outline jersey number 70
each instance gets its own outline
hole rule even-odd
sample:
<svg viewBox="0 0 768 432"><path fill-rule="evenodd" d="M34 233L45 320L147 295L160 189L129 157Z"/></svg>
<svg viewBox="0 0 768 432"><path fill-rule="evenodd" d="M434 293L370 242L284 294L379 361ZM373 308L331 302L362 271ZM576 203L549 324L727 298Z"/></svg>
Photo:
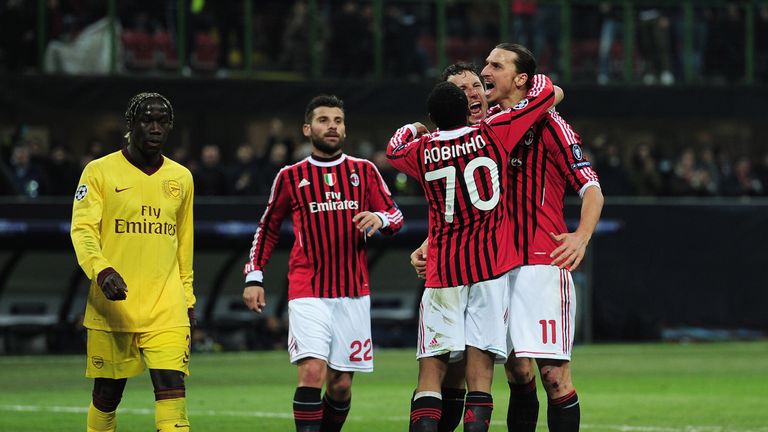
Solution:
<svg viewBox="0 0 768 432"><path fill-rule="evenodd" d="M463 176L472 205L479 210L486 211L492 210L498 204L500 197L500 187L498 165L494 160L488 157L479 157L469 162L464 169ZM456 187L456 167L452 166L448 166L436 170L425 172L424 177L426 181L433 181L446 178L444 219L448 224L453 222L455 210L454 206ZM484 200L480 197L475 180L474 173L479 167L486 167L489 171L492 188L490 199Z"/></svg>

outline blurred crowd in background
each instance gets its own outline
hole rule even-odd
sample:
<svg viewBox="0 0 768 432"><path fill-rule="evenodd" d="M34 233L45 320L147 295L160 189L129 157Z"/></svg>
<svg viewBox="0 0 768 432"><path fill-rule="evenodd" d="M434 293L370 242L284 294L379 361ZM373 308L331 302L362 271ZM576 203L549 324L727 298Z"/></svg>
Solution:
<svg viewBox="0 0 768 432"><path fill-rule="evenodd" d="M0 74L88 74L111 73L145 76L177 75L234 76L245 67L244 1L190 1L185 21L187 40L178 41L178 0L117 0L117 71L111 69L106 0L49 0L42 2L7 0L0 4ZM631 84L674 85L684 81L710 85L741 83L746 77L745 31L746 5L754 12L754 76L756 84L768 82L768 2L694 2L692 28L687 28L682 6L649 7L646 0L633 8L634 53ZM597 131L584 135L586 152L599 172L606 195L675 196L768 196L768 145L754 142L749 155L704 129L689 143L666 147L649 140L630 143L631 138ZM323 79L372 78L374 73L373 48L376 44L373 1L316 0L255 1L250 19L254 29L250 45L253 70L272 74L279 79L304 79L316 63ZM264 143L200 143L168 149L168 156L188 166L194 174L198 196L268 195L273 177L282 166L308 156L311 147L293 128L283 127L281 119L271 119ZM100 137L78 147L53 136L44 141L21 123L0 128L0 194L34 197L72 194L84 164L115 149L115 138ZM571 2L570 65L572 83L625 84L624 44L627 27L622 1L575 1ZM435 0L386 1L382 3L383 77L413 80L433 79L438 72ZM499 0L446 1L446 61L466 60L482 66L485 56L499 40ZM556 82L561 73L562 9L560 1L509 0L508 8L510 39L530 47L538 59L541 71L550 74ZM375 161L395 195L416 195L417 185L389 167L380 143L364 141L348 143L349 153ZM684 34L688 31L693 64L683 65ZM178 48L181 41L186 49L184 65L179 63ZM37 7L41 3L46 7L42 32ZM310 16L319 18L311 26ZM316 16L309 6L317 5Z"/></svg>
<svg viewBox="0 0 768 432"><path fill-rule="evenodd" d="M250 55L253 70L299 77L308 76L315 61L320 78L372 77L375 68L373 56L378 35L382 38L383 73L385 77L418 79L437 76L439 55L436 38L438 25L435 0L386 0L382 4L381 34L375 32L374 1L330 0L260 0L253 3L252 12L247 18L243 0L212 1L190 0L183 27L186 40L178 41L178 0L120 0L116 2L118 73L176 73L227 76L244 70L246 18L253 26ZM662 6L648 6L654 2L643 1L632 8L632 23L625 22L624 1L570 1L570 67L573 81L605 84L626 80L624 69L625 31L632 31L633 62L630 82L670 85L683 80L690 66L689 81L723 83L744 81L747 56L745 49L748 9L754 26L754 76L756 81L768 82L768 2L724 1L693 1L688 23L683 2L657 2ZM0 5L0 71L64 73L109 73L108 1L98 0L47 0L43 2L7 0ZM460 60L481 62L500 37L503 23L511 40L528 46L538 58L542 71L555 76L562 71L563 9L560 0L473 0L450 0L445 2L446 61ZM94 52L87 70L82 62L71 60L89 50ZM46 4L44 26L39 30L37 4ZM683 64L686 39L690 43L691 66ZM508 22L500 23L500 5L507 5ZM177 55L179 42L183 42L185 63L180 65ZM40 55L40 46L45 46L44 55Z"/></svg>
<svg viewBox="0 0 768 432"><path fill-rule="evenodd" d="M584 143L584 153L597 169L605 195L614 196L768 196L768 151L761 157L757 158L735 152L733 147L708 130L700 130L688 145L673 148L658 145L651 139L625 134L619 139L612 134L596 133ZM169 145L165 154L189 168L194 176L197 196L235 196L268 195L274 178L282 166L304 159L312 151L309 142L284 126L279 118L271 120L265 141L257 146L249 144L204 144L193 152L189 148ZM19 195L33 198L41 196L72 195L83 167L91 160L115 150L115 144L96 139L90 141L82 154L74 155L67 146L54 140L47 150L39 138L27 133L24 127L20 127L0 139L0 192L4 195ZM404 175L393 170L387 161L383 142L377 144L351 137L344 146L349 154L373 160L393 193L401 196L420 195L419 185Z"/></svg>

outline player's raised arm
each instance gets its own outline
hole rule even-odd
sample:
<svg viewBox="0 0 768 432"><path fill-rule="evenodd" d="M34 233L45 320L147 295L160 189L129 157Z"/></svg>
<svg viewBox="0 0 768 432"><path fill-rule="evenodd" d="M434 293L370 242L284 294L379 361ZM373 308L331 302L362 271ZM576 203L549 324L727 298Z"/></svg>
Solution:
<svg viewBox="0 0 768 432"><path fill-rule="evenodd" d="M408 156L419 148L422 138L430 131L422 124L417 122L400 127L391 138L387 146L387 159L394 168L409 175L416 176L420 176L417 165L417 158Z"/></svg>
<svg viewBox="0 0 768 432"><path fill-rule="evenodd" d="M564 92L562 88L556 85L552 86L554 87L555 99L551 108L554 108L561 103L564 99Z"/></svg>
<svg viewBox="0 0 768 432"><path fill-rule="evenodd" d="M546 75L536 74L533 78L528 92L524 98L511 108L489 117L484 121L491 127L502 143L510 149L516 145L528 130L537 120L541 119L554 104L555 97L554 88L552 82Z"/></svg>

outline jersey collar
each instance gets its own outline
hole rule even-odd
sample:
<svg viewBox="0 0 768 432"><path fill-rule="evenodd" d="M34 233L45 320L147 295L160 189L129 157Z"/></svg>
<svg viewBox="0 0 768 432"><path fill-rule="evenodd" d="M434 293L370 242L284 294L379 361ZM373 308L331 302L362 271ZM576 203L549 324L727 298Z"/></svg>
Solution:
<svg viewBox="0 0 768 432"><path fill-rule="evenodd" d="M469 126L466 126L455 129L447 130L439 130L432 134L432 139L437 140L449 140L457 138L465 135L470 132L473 128Z"/></svg>
<svg viewBox="0 0 768 432"><path fill-rule="evenodd" d="M314 155L310 155L308 158L309 163L318 166L323 167L327 167L339 165L341 163L346 159L346 155L344 153L340 153L340 154L331 158L324 158Z"/></svg>
<svg viewBox="0 0 768 432"><path fill-rule="evenodd" d="M159 163L155 166L149 167L143 167L136 163L132 158L130 154L127 150L127 147L124 147L121 152L127 161L146 174L150 176L157 172L162 166L164 162L165 157L161 154Z"/></svg>

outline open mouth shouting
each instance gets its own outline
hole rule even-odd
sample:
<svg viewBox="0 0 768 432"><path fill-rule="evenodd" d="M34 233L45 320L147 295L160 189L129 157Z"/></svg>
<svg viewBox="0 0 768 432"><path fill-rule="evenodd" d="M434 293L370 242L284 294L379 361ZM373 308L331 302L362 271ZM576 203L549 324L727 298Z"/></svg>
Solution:
<svg viewBox="0 0 768 432"><path fill-rule="evenodd" d="M485 92L486 97L488 97L491 95L492 91L495 87L495 83L486 79L485 82L486 91Z"/></svg>
<svg viewBox="0 0 768 432"><path fill-rule="evenodd" d="M476 101L474 102L470 102L469 107L470 115L473 117L477 116L482 114L482 105L480 101Z"/></svg>

